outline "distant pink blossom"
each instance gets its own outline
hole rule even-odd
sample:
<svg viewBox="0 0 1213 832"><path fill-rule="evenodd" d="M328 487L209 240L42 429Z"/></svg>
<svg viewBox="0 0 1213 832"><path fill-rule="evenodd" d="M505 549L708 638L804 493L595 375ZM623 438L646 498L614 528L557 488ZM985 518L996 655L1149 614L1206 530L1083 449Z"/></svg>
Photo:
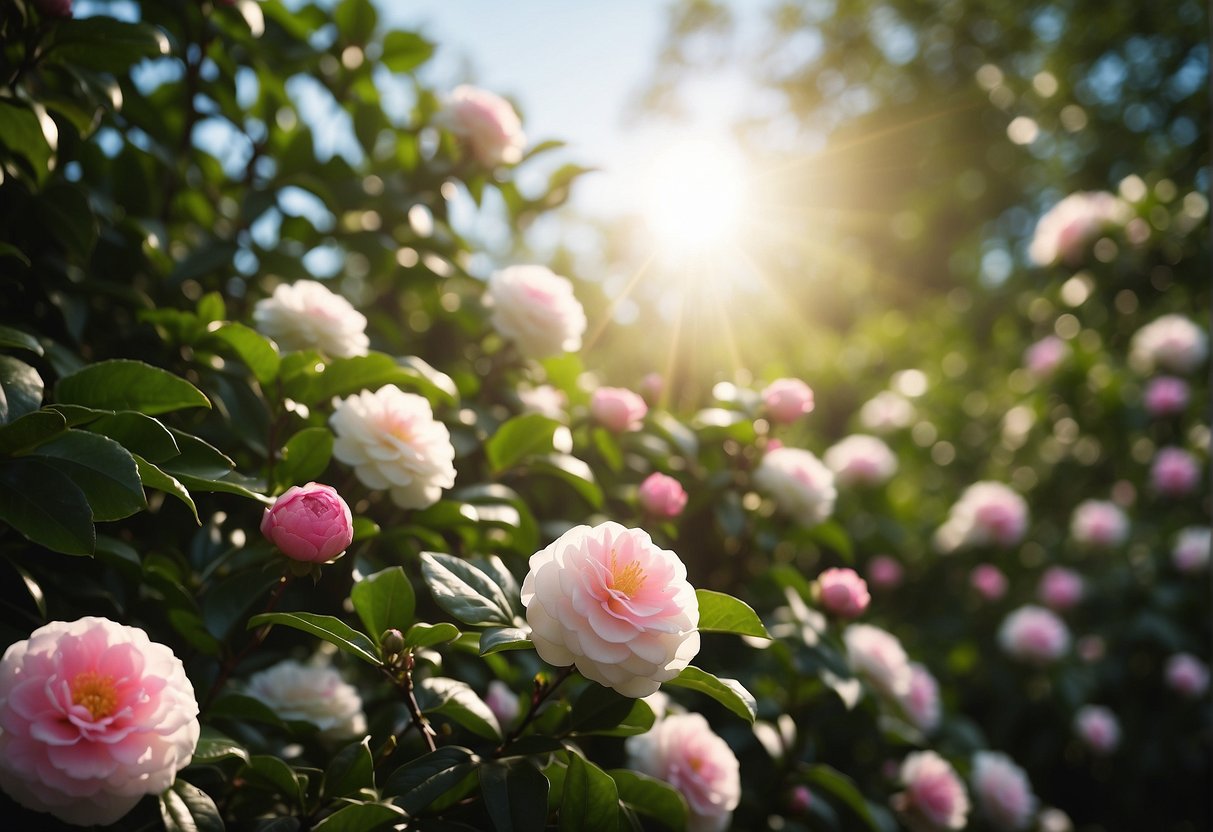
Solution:
<svg viewBox="0 0 1213 832"><path fill-rule="evenodd" d="M618 433L639 430L648 408L643 399L633 391L622 388L600 387L593 392L589 410L594 420L611 432Z"/></svg>
<svg viewBox="0 0 1213 832"><path fill-rule="evenodd" d="M753 473L753 481L758 490L772 499L780 511L805 526L815 525L827 519L833 511L837 496L833 473L811 452L797 448L784 447L774 450L768 450Z"/></svg>
<svg viewBox="0 0 1213 832"><path fill-rule="evenodd" d="M802 380L793 378L781 378L770 383L762 392L762 398L766 411L772 422L780 424L791 424L814 409L814 394L810 387Z"/></svg>
<svg viewBox="0 0 1213 832"><path fill-rule="evenodd" d="M440 121L466 145L479 163L486 167L494 167L501 163L514 164L520 161L526 140L518 115L510 103L494 93L468 85L461 85L454 89L445 102Z"/></svg>
<svg viewBox="0 0 1213 832"><path fill-rule="evenodd" d="M37 0L37 5L40 11L45 15L49 17L54 17L67 18L72 16L72 12L73 0Z"/></svg>
<svg viewBox="0 0 1213 832"><path fill-rule="evenodd" d="M1188 406L1190 399L1190 388L1187 382L1175 376L1160 376L1150 380L1146 386L1143 399L1146 410L1153 418L1161 418L1182 413Z"/></svg>
<svg viewBox="0 0 1213 832"><path fill-rule="evenodd" d="M1070 534L1078 544L1095 548L1110 548L1123 544L1129 535L1129 519L1123 510L1113 502L1097 500L1085 500L1077 506L1071 517Z"/></svg>
<svg viewBox="0 0 1213 832"><path fill-rule="evenodd" d="M1052 566L1044 571L1037 588L1037 598L1044 604L1054 610L1060 612L1068 610L1075 606L1082 600L1085 590L1085 580L1076 572L1061 566Z"/></svg>
<svg viewBox="0 0 1213 832"><path fill-rule="evenodd" d="M885 442L876 437L862 434L854 434L844 438L826 450L822 460L834 472L836 481L841 487L858 486L876 486L885 483L896 473L898 466L897 458Z"/></svg>
<svg viewBox="0 0 1213 832"><path fill-rule="evenodd" d="M889 555L877 555L870 560L867 565L867 579L870 585L879 589L892 589L899 585L904 577L904 569L898 561Z"/></svg>
<svg viewBox="0 0 1213 832"><path fill-rule="evenodd" d="M1018 832L1029 827L1036 810L1037 801L1025 771L1003 753L983 751L975 753L970 778L976 801L981 813L993 827L1004 832Z"/></svg>
<svg viewBox="0 0 1213 832"><path fill-rule="evenodd" d="M1097 705L1086 705L1079 709L1074 720L1074 732L1095 754L1106 755L1112 753L1119 745L1121 737L1120 723L1109 708Z"/></svg>
<svg viewBox="0 0 1213 832"><path fill-rule="evenodd" d="M1008 587L1008 581L1005 575L998 567L988 563L982 563L974 567L970 574L970 584L985 601L997 601L1005 595Z"/></svg>
<svg viewBox="0 0 1213 832"><path fill-rule="evenodd" d="M905 785L905 791L893 796L893 806L903 813L912 828L936 830L961 829L965 826L970 805L964 786L952 765L934 751L927 750L910 753L903 762L900 771L900 778Z"/></svg>
<svg viewBox="0 0 1213 832"><path fill-rule="evenodd" d="M677 479L655 471L643 481L638 490L638 496L640 504L645 513L657 519L671 519L680 515L687 504L688 495Z"/></svg>
<svg viewBox="0 0 1213 832"><path fill-rule="evenodd" d="M1106 653L1106 642L1100 635L1089 634L1081 637L1075 642L1075 652L1080 659L1088 664L1096 662L1102 659Z"/></svg>
<svg viewBox="0 0 1213 832"><path fill-rule="evenodd" d="M1213 542L1213 534L1208 526L1192 526L1181 529L1175 540L1172 551L1172 561L1179 571L1190 574L1207 570L1210 558L1211 542Z"/></svg>
<svg viewBox="0 0 1213 832"><path fill-rule="evenodd" d="M1027 371L1037 378L1046 378L1052 375L1058 368L1071 354L1072 350L1066 342L1057 336L1048 336L1029 346L1025 352L1023 362Z"/></svg>
<svg viewBox="0 0 1213 832"><path fill-rule="evenodd" d="M1200 465L1192 454L1178 447L1164 447L1156 453L1150 469L1150 481L1155 490L1166 497L1182 497L1191 493L1196 487L1201 475Z"/></svg>
<svg viewBox="0 0 1213 832"><path fill-rule="evenodd" d="M520 712L520 706L518 697L510 687L500 680L494 679L488 685L484 701L499 723L503 727L510 725L518 716Z"/></svg>
<svg viewBox="0 0 1213 832"><path fill-rule="evenodd" d="M1089 245L1108 227L1123 225L1129 218L1129 209L1123 200L1106 191L1072 193L1048 210L1038 221L1029 249L1029 257L1035 265L1050 266L1062 261L1073 266L1081 263Z"/></svg>
<svg viewBox="0 0 1213 832"><path fill-rule="evenodd" d="M798 785L793 788L789 798L789 811L793 814L802 814L806 812L812 804L812 794L806 786Z"/></svg>
<svg viewBox="0 0 1213 832"><path fill-rule="evenodd" d="M908 658L899 640L889 632L874 626L865 624L852 624L844 631L843 638L849 665L854 673L865 680L878 692L895 700L899 700L909 694L913 676Z"/></svg>
<svg viewBox="0 0 1213 832"><path fill-rule="evenodd" d="M998 633L999 642L1004 651L1013 658L1036 665L1049 664L1061 658L1070 648L1071 636L1064 622L1053 611L1037 606L1025 605L1010 613L1003 622Z"/></svg>
<svg viewBox="0 0 1213 832"><path fill-rule="evenodd" d="M654 372L650 372L643 377L639 386L640 392L646 401L651 406L656 405L661 399L665 389L665 381L661 374Z"/></svg>
<svg viewBox="0 0 1213 832"><path fill-rule="evenodd" d="M860 423L868 430L878 433L885 434L907 427L916 417L916 408L905 396L890 390L879 393L863 405L859 412Z"/></svg>
<svg viewBox="0 0 1213 832"><path fill-rule="evenodd" d="M866 583L854 570L847 568L832 568L826 570L819 575L816 582L816 591L821 607L827 612L840 618L849 619L858 617L865 611L871 600Z"/></svg>
<svg viewBox="0 0 1213 832"><path fill-rule="evenodd" d="M966 547L993 546L1005 549L1017 545L1026 534L1028 522L1028 507L1024 498L1002 483L991 481L984 481L970 485L952 507L945 523L937 530L935 538L937 547L945 553Z"/></svg>
<svg viewBox="0 0 1213 832"><path fill-rule="evenodd" d="M264 512L260 527L261 533L289 558L306 563L322 563L333 559L347 549L353 540L353 523L351 511L344 499L331 486L310 482L303 486L295 486L287 490Z"/></svg>
<svg viewBox="0 0 1213 832"><path fill-rule="evenodd" d="M1160 368L1174 373L1189 374L1203 364L1208 354L1208 335L1204 327L1181 315L1167 314L1145 325L1135 333L1130 344L1130 363L1138 370L1144 373L1152 372Z"/></svg>
<svg viewBox="0 0 1213 832"><path fill-rule="evenodd" d="M1203 696L1210 686L1210 670L1208 665L1189 653L1180 653L1170 657L1166 663L1165 674L1168 687L1185 697L1194 699Z"/></svg>
<svg viewBox="0 0 1213 832"><path fill-rule="evenodd" d="M911 674L910 686L907 694L899 699L903 711L912 724L925 734L930 734L938 727L941 717L941 707L939 687L937 680L923 664L915 662L910 664Z"/></svg>

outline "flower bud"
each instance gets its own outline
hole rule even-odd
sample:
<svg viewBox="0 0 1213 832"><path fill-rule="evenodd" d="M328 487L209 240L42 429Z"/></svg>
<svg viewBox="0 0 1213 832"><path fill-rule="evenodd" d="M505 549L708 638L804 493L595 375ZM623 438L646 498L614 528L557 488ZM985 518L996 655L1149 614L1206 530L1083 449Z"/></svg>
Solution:
<svg viewBox="0 0 1213 832"><path fill-rule="evenodd" d="M383 632L380 638L380 642L382 651L385 656L392 656L400 654L405 649L405 643L403 635L398 629L392 628Z"/></svg>
<svg viewBox="0 0 1213 832"><path fill-rule="evenodd" d="M318 563L330 561L345 550L353 540L352 516L348 505L332 487L315 482L293 487L283 494L264 513L260 528L263 535L280 549L288 558L307 563Z"/></svg>
<svg viewBox="0 0 1213 832"><path fill-rule="evenodd" d="M656 472L645 479L639 488L638 496L641 507L649 515L658 519L671 519L681 514L686 505L689 496L678 481L672 477Z"/></svg>
<svg viewBox="0 0 1213 832"><path fill-rule="evenodd" d="M854 570L847 568L831 568L821 573L815 584L815 594L822 608L829 613L840 618L849 619L857 617L865 611L871 599L866 583Z"/></svg>
<svg viewBox="0 0 1213 832"><path fill-rule="evenodd" d="M762 398L767 413L772 422L779 424L791 424L814 409L814 394L810 387L800 379L790 378L781 378L770 383L762 392Z"/></svg>

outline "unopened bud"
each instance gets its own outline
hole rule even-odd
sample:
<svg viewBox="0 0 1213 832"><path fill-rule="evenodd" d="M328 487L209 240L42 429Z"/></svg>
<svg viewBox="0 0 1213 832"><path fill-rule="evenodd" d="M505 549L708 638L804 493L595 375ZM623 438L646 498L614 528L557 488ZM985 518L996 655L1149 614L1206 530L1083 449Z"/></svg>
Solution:
<svg viewBox="0 0 1213 832"><path fill-rule="evenodd" d="M383 654L386 656L392 656L401 653L405 647L404 635L397 629L392 628L383 632L380 638L380 642Z"/></svg>

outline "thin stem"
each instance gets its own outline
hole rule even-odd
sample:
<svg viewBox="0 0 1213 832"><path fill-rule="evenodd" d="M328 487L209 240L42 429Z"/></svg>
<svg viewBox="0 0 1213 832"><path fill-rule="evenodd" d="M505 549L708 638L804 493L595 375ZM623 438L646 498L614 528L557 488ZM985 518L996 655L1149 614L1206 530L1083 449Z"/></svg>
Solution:
<svg viewBox="0 0 1213 832"><path fill-rule="evenodd" d="M260 646L268 635L272 625L267 624L259 628L246 646L238 653L229 655L225 660L216 678L203 701L201 710L205 711L211 704L238 665ZM273 592L270 596L262 612L267 613L272 612L281 598L291 580L291 575L288 571L279 580Z"/></svg>
<svg viewBox="0 0 1213 832"><path fill-rule="evenodd" d="M411 649L398 658L400 663L392 662L399 669L393 674L393 668L385 667L383 671L386 677L403 693L410 716L410 724L401 732L401 736L411 728L416 727L421 734L429 751L437 750L435 738L437 734L422 712L415 696L412 674L415 662ZM381 752L381 758L385 758L391 751L385 754Z"/></svg>
<svg viewBox="0 0 1213 832"><path fill-rule="evenodd" d="M567 679L574 673L574 667L570 666L561 669L554 681L550 684L542 687L537 685L531 696L531 707L524 719L509 733L504 741L497 749L497 753L501 753L510 745L517 740L536 718L542 705L560 686Z"/></svg>

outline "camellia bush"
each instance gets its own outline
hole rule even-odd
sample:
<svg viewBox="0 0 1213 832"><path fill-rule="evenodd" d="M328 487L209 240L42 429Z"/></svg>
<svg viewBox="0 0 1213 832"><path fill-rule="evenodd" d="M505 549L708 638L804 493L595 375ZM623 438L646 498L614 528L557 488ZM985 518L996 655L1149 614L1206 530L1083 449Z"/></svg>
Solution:
<svg viewBox="0 0 1213 832"><path fill-rule="evenodd" d="M992 288L963 326L928 320L888 338L889 352L916 361L852 390L788 372L719 383L671 411L667 379L639 374L608 387L580 351L610 312L597 289L522 257L481 274L476 253L448 222L451 203L496 191L515 233L562 204L584 168L558 166L538 189L514 180L560 143L529 138L512 104L485 88L428 89L415 75L437 48L416 32L384 31L369 0L317 5L248 0L89 4L87 17L68 0L13 0L0 8L0 540L5 577L0 668L0 797L9 827L362 832L383 829L940 829L1207 828L1209 776L1207 198L1191 184L1136 175L1061 199L1034 224L1024 280ZM930 355L926 330L956 338ZM847 399L855 411L814 421Z"/></svg>

